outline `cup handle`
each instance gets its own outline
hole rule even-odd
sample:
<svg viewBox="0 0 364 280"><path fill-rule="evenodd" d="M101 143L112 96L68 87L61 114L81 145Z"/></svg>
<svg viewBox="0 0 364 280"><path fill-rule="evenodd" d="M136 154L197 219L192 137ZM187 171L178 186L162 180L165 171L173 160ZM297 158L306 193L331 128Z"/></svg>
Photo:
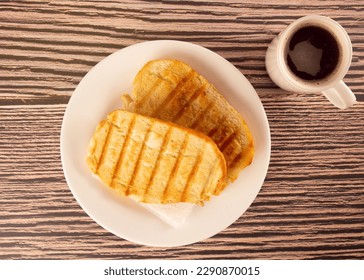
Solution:
<svg viewBox="0 0 364 280"><path fill-rule="evenodd" d="M356 98L352 91L349 88L343 81L338 82L334 87L329 89L322 92L325 96L332 104L341 109L346 109L350 107L356 103Z"/></svg>

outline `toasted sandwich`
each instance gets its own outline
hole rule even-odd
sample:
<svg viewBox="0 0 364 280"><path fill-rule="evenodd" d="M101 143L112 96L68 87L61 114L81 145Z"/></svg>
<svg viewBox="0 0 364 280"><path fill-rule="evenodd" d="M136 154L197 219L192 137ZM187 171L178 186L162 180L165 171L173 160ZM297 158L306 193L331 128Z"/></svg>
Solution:
<svg viewBox="0 0 364 280"><path fill-rule="evenodd" d="M131 197L139 202L164 204L169 203L188 202L202 205L213 195L217 195L226 187L226 163L222 154L216 145L210 138L199 132L165 121L148 117L122 110L115 110L99 123L90 141L87 156L87 163L92 172L98 176L104 184L114 189L122 195Z"/></svg>
<svg viewBox="0 0 364 280"><path fill-rule="evenodd" d="M235 180L242 169L251 164L254 154L253 138L247 124L241 116L227 101L217 90L217 89L202 76L186 64L180 61L169 59L149 61L138 73L134 79L132 95L127 95L123 96L124 104L127 109L139 114L172 122L182 126L190 128L206 135L214 141L224 156L227 166L227 180L231 182Z"/></svg>

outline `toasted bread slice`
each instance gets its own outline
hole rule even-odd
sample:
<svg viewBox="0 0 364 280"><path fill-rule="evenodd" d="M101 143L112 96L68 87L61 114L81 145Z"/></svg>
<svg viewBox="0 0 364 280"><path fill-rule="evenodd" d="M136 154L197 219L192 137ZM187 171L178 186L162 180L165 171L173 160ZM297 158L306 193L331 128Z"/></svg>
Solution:
<svg viewBox="0 0 364 280"><path fill-rule="evenodd" d="M201 204L212 196L220 193L226 185L226 164L223 156L213 141L201 133L167 122L147 117L122 110L116 110L109 114L106 119L99 123L88 147L87 163L92 172L96 174L105 184L114 189L124 196L130 196L138 201L148 203L169 203L186 202Z"/></svg>
<svg viewBox="0 0 364 280"><path fill-rule="evenodd" d="M252 136L245 121L240 115L226 100L217 90L212 84L186 64L177 60L165 59L163 60L154 60L147 63L138 73L133 82L132 103L129 97L124 96L129 110L143 115L165 120L196 130L210 137L217 145L224 155L227 165L228 181L233 181L237 178L240 171L251 163L254 155L254 148Z"/></svg>

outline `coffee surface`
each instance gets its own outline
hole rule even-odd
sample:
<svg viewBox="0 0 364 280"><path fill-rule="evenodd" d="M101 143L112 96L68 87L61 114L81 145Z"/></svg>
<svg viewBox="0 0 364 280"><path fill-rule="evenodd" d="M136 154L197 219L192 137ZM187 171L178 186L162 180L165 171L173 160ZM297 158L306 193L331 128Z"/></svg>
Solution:
<svg viewBox="0 0 364 280"><path fill-rule="evenodd" d="M322 28L317 26L307 26L298 30L292 37L289 43L289 47L287 57L287 63L292 72L301 79L308 80L320 80L326 77L334 71L339 61L340 52L338 44L333 35L329 32Z"/></svg>

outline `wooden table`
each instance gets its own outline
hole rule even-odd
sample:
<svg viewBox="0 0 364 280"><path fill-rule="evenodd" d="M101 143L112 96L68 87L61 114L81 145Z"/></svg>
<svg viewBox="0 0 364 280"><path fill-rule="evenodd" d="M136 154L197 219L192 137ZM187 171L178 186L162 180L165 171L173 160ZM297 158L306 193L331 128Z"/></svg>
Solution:
<svg viewBox="0 0 364 280"><path fill-rule="evenodd" d="M364 42L364 2L360 0L352 1L223 1L219 0L211 1L130 1L10 1L0 3L0 243L0 259L137 259L141 258L198 259L364 259ZM191 42L208 48L226 58L244 74L255 88L265 108L271 129L272 145L271 163L265 182L257 198L245 214L228 228L210 239L191 245L175 248L156 248L134 244L113 235L94 222L81 208L72 195L64 178L60 157L60 133L63 115L70 97L83 76L101 59L119 49L140 42L158 39L171 39ZM268 77L264 64L265 51L273 37L292 21L307 14L320 14L332 17L346 29L352 39L353 55L352 65L344 80L356 95L359 103L344 112L332 106L322 94L300 94L284 91L276 87Z"/></svg>

